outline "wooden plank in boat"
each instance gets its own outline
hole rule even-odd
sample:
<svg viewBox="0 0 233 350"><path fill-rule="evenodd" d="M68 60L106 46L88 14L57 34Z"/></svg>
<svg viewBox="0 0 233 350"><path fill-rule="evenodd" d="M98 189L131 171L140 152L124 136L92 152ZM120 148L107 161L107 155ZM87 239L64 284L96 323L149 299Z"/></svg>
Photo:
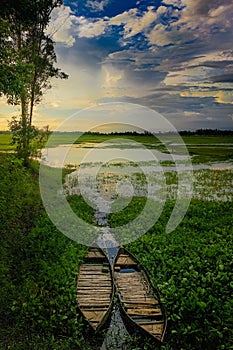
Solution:
<svg viewBox="0 0 233 350"><path fill-rule="evenodd" d="M90 292L94 293L99 292L111 292L112 289L110 285L109 287L108 285L106 286L102 286L97 289L98 290L93 290L92 286L84 286L77 291L77 293L81 293L81 294Z"/></svg>
<svg viewBox="0 0 233 350"><path fill-rule="evenodd" d="M124 255L120 255L116 262L116 265L137 265L135 261L130 257L128 255L122 256Z"/></svg>
<svg viewBox="0 0 233 350"><path fill-rule="evenodd" d="M92 311L82 310L84 316L91 321L91 320L95 320L96 322L100 322L102 319L105 313L105 311Z"/></svg>
<svg viewBox="0 0 233 350"><path fill-rule="evenodd" d="M79 301L86 300L84 301L89 300L87 301L91 300L95 300L94 299L98 301L98 300L101 301L105 300L108 301L110 300L110 293L105 293L107 294L98 295L92 294L88 295L80 294L78 297Z"/></svg>
<svg viewBox="0 0 233 350"><path fill-rule="evenodd" d="M121 293L121 298L122 302L125 302L132 301L136 303L141 301L145 301L147 300L146 296L142 295L143 294L137 295L132 295L129 297L128 298L128 294Z"/></svg>
<svg viewBox="0 0 233 350"><path fill-rule="evenodd" d="M102 301L94 304L93 303L89 303L84 301L80 304L79 305L80 307L85 309L86 308L93 308L98 309L96 308L105 307L105 305L108 309L109 303L106 303L106 301Z"/></svg>
<svg viewBox="0 0 233 350"><path fill-rule="evenodd" d="M118 290L119 288L119 292L120 290L122 294L133 296L137 295L141 296L145 296L147 294L145 290L142 288L138 289L140 290L135 291L135 288L123 288L119 287Z"/></svg>
<svg viewBox="0 0 233 350"><path fill-rule="evenodd" d="M78 286L82 283L88 283L92 285L96 284L101 285L99 284L104 284L108 283L111 284L111 282L108 278L102 279L87 279L83 278L78 281Z"/></svg>
<svg viewBox="0 0 233 350"><path fill-rule="evenodd" d="M99 278L108 279L106 278L110 279L110 273L102 274L104 273L98 273L100 274L95 273L85 274L87 273L82 273L79 275L79 279L81 278L90 279L94 279Z"/></svg>
<svg viewBox="0 0 233 350"><path fill-rule="evenodd" d="M103 266L103 263L98 264L86 263L85 263L79 267L81 268L79 269L84 270L101 270Z"/></svg>
<svg viewBox="0 0 233 350"><path fill-rule="evenodd" d="M143 304L144 302L145 304L149 302L150 303L156 305L158 304L158 300L157 300L153 298L148 296L144 296L140 295L139 299L137 296L124 296L124 298L123 302L126 303L136 303L138 302Z"/></svg>
<svg viewBox="0 0 233 350"><path fill-rule="evenodd" d="M88 265L83 265L80 267L80 271L82 272L91 271L101 272L102 270L108 268L109 270L109 267L107 266L103 266L103 264L96 266L92 265L94 264L90 264Z"/></svg>
<svg viewBox="0 0 233 350"><path fill-rule="evenodd" d="M83 298L77 303L82 306L83 305L92 305L94 307L96 305L105 305L109 303L109 299L107 298L103 299L105 298L100 299L100 300L96 298Z"/></svg>
<svg viewBox="0 0 233 350"><path fill-rule="evenodd" d="M152 308L150 309L142 309L135 308L131 309L127 309L127 313L131 316L162 316L162 314L161 309Z"/></svg>
<svg viewBox="0 0 233 350"><path fill-rule="evenodd" d="M90 295L84 294L79 294L78 297L80 301L85 300L95 299L94 298L98 301L98 300L102 300L103 298L110 299L110 293L107 293L107 294L99 296L96 297L95 294L88 294Z"/></svg>
<svg viewBox="0 0 233 350"><path fill-rule="evenodd" d="M125 307L128 308L148 308L153 307L154 309L156 305L160 305L157 303L158 304L147 302L125 302L123 301Z"/></svg>
<svg viewBox="0 0 233 350"><path fill-rule="evenodd" d="M103 258L101 257L105 258L105 255L99 250L94 251L96 250L90 250L87 255L86 257L90 258L92 257L94 258L99 257Z"/></svg>
<svg viewBox="0 0 233 350"><path fill-rule="evenodd" d="M147 324L145 325L140 323L140 325L143 329L152 334L155 336L160 336L160 338L163 332L164 326L164 324L162 323L158 324L160 323L154 324L156 323L151 324Z"/></svg>
<svg viewBox="0 0 233 350"><path fill-rule="evenodd" d="M86 300L84 299L79 302L78 303L78 304L80 307L81 308L86 305L95 306L102 306L108 304L109 304L109 300L104 299L100 300L95 299L91 300Z"/></svg>
<svg viewBox="0 0 233 350"><path fill-rule="evenodd" d="M78 287L80 283L84 283L97 284L104 284L108 283L111 284L111 280L109 278L105 278L91 279L82 278L78 280Z"/></svg>

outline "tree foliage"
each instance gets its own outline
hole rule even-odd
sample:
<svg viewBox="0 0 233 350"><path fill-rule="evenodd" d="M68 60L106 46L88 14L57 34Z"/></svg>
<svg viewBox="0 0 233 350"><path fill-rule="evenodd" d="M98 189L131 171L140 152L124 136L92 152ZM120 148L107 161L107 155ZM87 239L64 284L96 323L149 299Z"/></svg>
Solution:
<svg viewBox="0 0 233 350"><path fill-rule="evenodd" d="M1 51L0 58L0 94L6 95L8 104L21 105L21 113L20 117L21 129L21 147L24 151L24 159L27 160L30 154L28 145L30 141L28 129L32 126L33 111L35 104L40 102L44 92L51 87L51 78L59 78L64 79L68 77L65 73L55 66L56 62L56 56L54 48L54 42L46 32L51 16L51 11L62 4L62 0L18 0L17 2L13 0L2 0L0 6L0 47Z"/></svg>

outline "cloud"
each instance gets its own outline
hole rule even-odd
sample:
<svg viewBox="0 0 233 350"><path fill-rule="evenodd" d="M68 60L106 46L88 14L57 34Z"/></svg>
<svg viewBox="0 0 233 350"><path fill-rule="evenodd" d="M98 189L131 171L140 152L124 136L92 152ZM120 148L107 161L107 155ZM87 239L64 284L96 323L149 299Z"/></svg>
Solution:
<svg viewBox="0 0 233 350"><path fill-rule="evenodd" d="M221 25L221 32L226 28L230 28L231 26L232 12L231 14L232 7L232 3L228 0L222 0L220 5L219 1L207 0L182 0L184 7L181 13L181 17L178 24L185 24L191 29L200 31L204 34L211 33L211 25L218 26L216 25Z"/></svg>
<svg viewBox="0 0 233 350"><path fill-rule="evenodd" d="M167 11L167 7L161 6L156 10L154 6L148 6L146 11L142 12L136 7L110 18L109 17L99 18L87 18L83 16L77 16L71 15L71 10L68 6L63 6L53 13L53 27L58 28L54 35L54 39L59 42L65 43L67 46L71 46L75 41L75 35L81 38L92 38L102 36L111 26L123 27L123 38L126 39L130 38L140 33L144 33L148 32L152 24L155 23L158 18Z"/></svg>
<svg viewBox="0 0 233 350"><path fill-rule="evenodd" d="M62 5L61 7L58 7L53 10L49 27L47 28L47 32L52 38L55 42L62 43L66 46L69 47L73 46L75 42L74 29L76 18L73 14L73 13L70 7Z"/></svg>
<svg viewBox="0 0 233 350"><path fill-rule="evenodd" d="M213 6L216 6L216 1L210 0L204 0L206 1L200 0L182 0L182 3L185 7L184 11L184 15L189 16L187 17L193 16L197 16L195 15L202 16L206 16L211 8L213 8Z"/></svg>
<svg viewBox="0 0 233 350"><path fill-rule="evenodd" d="M191 33L187 32L185 28L179 28L171 27L173 26L168 27L162 24L156 24L149 34L146 35L149 40L150 45L165 46L169 44L179 44L186 41L186 42L192 39L193 38Z"/></svg>
<svg viewBox="0 0 233 350"><path fill-rule="evenodd" d="M163 4L177 7L181 7L182 5L182 0L163 0L162 3Z"/></svg>
<svg viewBox="0 0 233 350"><path fill-rule="evenodd" d="M92 12L102 12L107 5L109 4L109 0L98 1L88 0L86 3L86 7Z"/></svg>
<svg viewBox="0 0 233 350"><path fill-rule="evenodd" d="M181 96L186 97L198 97L200 98L213 97L216 102L220 104L233 104L233 95L232 91L225 91L217 89L213 91L214 90L202 89L204 90L198 89L187 90L181 93Z"/></svg>
<svg viewBox="0 0 233 350"><path fill-rule="evenodd" d="M124 38L129 38L138 34L141 33L148 31L152 24L153 23L158 19L158 17L166 11L166 7L162 6L161 6L156 10L158 11L153 11L156 9L152 6L149 6L145 12L141 15L139 11L135 8L118 15L114 17L110 20L110 24L121 26L119 25L124 25Z"/></svg>
<svg viewBox="0 0 233 350"><path fill-rule="evenodd" d="M104 34L107 27L108 23L106 19L101 19L94 21L84 18L86 17L81 16L76 19L76 22L78 27L77 29L78 37L83 38L92 38L100 36Z"/></svg>
<svg viewBox="0 0 233 350"><path fill-rule="evenodd" d="M188 68L174 72L169 72L164 80L164 84L167 85L177 85L184 84L193 85L193 82L197 82L202 81L209 76L209 71L213 71L212 70L211 68L203 67L197 67L189 69Z"/></svg>
<svg viewBox="0 0 233 350"><path fill-rule="evenodd" d="M158 8L153 1L140 1L130 7L131 1L122 7L119 0L112 2L108 0L86 0L57 8L52 13L53 21L48 30L58 44L56 48L59 66L70 75L69 79L55 82L55 88L48 92L39 108L42 122L49 114L55 123L71 114L78 109L89 106L99 101L122 101L142 104L163 113L178 129L208 127L229 127L232 114L232 82L233 66L231 10L233 2L224 0L163 0ZM36 114L36 122L40 121ZM78 9L73 7L78 4Z"/></svg>
<svg viewBox="0 0 233 350"><path fill-rule="evenodd" d="M162 2L166 5L164 12L166 21L162 21L161 23L157 23L150 32L146 34L149 41L150 45L165 46L170 44L175 45L183 44L191 41L197 39L202 42L210 40L210 37L216 37L216 41L223 32L227 32L230 36L232 25L232 4L227 0L223 0L219 6L219 1L207 0L206 1L200 0L182 0L174 2L167 0ZM178 5L179 9L173 7ZM159 13L159 7L157 13Z"/></svg>
<svg viewBox="0 0 233 350"><path fill-rule="evenodd" d="M102 68L104 75L103 84L104 82L104 87L107 88L115 87L118 83L123 77L123 71L117 70L111 65L103 65Z"/></svg>

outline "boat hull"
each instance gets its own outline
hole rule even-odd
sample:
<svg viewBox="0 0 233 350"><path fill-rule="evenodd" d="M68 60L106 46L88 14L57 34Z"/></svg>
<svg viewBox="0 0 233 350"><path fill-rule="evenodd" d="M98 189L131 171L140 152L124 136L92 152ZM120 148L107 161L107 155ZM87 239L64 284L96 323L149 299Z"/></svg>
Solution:
<svg viewBox="0 0 233 350"><path fill-rule="evenodd" d="M87 256L84 258L84 262L80 265L79 269L77 285L77 300L79 312L83 316L84 322L88 325L89 333L95 334L101 333L108 327L113 306L114 290L114 286L111 266L107 257L101 249L96 247L89 248Z"/></svg>
<svg viewBox="0 0 233 350"><path fill-rule="evenodd" d="M124 248L122 246L119 250L114 263L114 274L116 289L118 293L120 304L121 314L126 327L130 333L140 332L143 336L147 336L159 343L163 341L166 329L166 314L159 296L158 290L152 286L147 272L133 255Z"/></svg>

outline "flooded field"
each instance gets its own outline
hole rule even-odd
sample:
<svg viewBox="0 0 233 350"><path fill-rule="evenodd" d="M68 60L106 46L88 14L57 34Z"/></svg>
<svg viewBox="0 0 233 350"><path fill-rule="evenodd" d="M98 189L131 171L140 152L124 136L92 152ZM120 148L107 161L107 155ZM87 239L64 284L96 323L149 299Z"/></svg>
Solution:
<svg viewBox="0 0 233 350"><path fill-rule="evenodd" d="M191 157L188 153L181 152L180 147L185 145L176 144L172 144L173 153L167 153L157 149L149 149L138 143L123 140L119 141L105 142L99 144L92 142L87 142L75 145L63 145L53 148L48 148L44 150L42 158L44 164L54 167L67 167L75 171L68 175L64 187L65 194L85 194L86 197L99 197L100 192L103 198L114 198L120 195L125 197L138 196L148 196L156 200L173 199L184 197L190 197L202 199L227 201L232 199L232 183L233 163L229 161L227 162L208 162L196 164L195 156ZM232 144L227 143L227 147L232 149ZM219 146L211 144L211 147ZM158 143L153 146L157 147ZM205 147L210 146L205 144Z"/></svg>
<svg viewBox="0 0 233 350"><path fill-rule="evenodd" d="M178 180L176 168L168 166L156 169L156 167L148 165L143 166L139 169L128 165L112 166L102 168L98 173L98 169L93 163L82 167L82 171L76 170L68 175L64 187L65 193L70 194L80 194L80 182L82 185L82 191L88 195L88 193L93 194L97 192L102 194L104 198L110 197L114 198L120 194L126 197L135 196L148 196L148 182L150 185L150 196L158 200L166 198L171 199L176 199L178 195ZM217 164L209 165L202 164L193 166L192 177L193 183L191 187L189 182L183 185L183 196L191 195L194 198L209 200L232 201L233 195L232 176L233 178L233 166L229 163L221 163ZM183 176L185 176L187 170L184 164L182 168ZM93 175L97 173L96 181L93 181ZM190 181L190 174L188 171L187 176Z"/></svg>

